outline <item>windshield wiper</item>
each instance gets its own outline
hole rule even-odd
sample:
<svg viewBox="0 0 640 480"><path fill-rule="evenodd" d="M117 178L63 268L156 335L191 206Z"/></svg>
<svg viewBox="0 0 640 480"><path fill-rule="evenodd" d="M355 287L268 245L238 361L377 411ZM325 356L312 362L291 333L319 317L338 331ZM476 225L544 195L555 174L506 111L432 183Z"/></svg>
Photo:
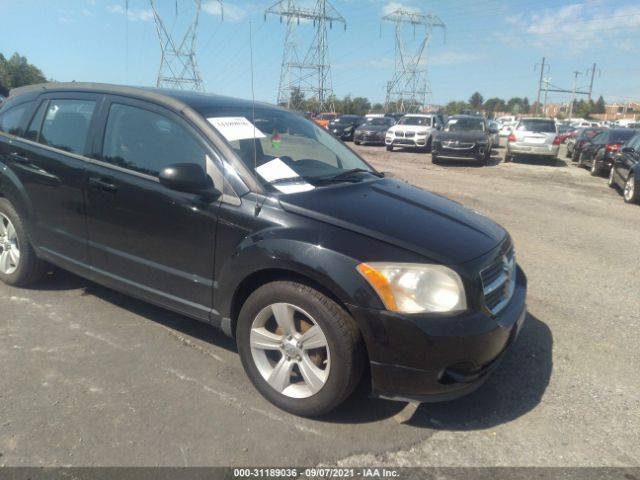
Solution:
<svg viewBox="0 0 640 480"><path fill-rule="evenodd" d="M293 177L278 178L268 182L264 182L265 185L273 185L285 183L308 183L312 180L310 177L302 176L291 176Z"/></svg>
<svg viewBox="0 0 640 480"><path fill-rule="evenodd" d="M363 173L368 173L381 178L385 176L384 173L374 171L360 168L355 168L353 169L347 170L333 176L314 179L314 181L321 183L328 183L344 181L354 177L358 174Z"/></svg>

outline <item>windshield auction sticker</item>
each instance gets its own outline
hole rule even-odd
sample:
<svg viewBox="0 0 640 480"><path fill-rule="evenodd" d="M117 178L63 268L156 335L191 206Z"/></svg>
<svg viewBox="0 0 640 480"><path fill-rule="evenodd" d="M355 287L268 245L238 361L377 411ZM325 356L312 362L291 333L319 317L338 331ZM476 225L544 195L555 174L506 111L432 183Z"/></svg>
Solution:
<svg viewBox="0 0 640 480"><path fill-rule="evenodd" d="M257 138L265 138L265 134L256 127L245 117L211 117L207 119L228 141Z"/></svg>
<svg viewBox="0 0 640 480"><path fill-rule="evenodd" d="M313 186L306 182L291 168L279 158L276 158L256 168L257 173L268 182L274 182L286 179L290 182L272 185L277 189L282 192L287 194L313 190Z"/></svg>

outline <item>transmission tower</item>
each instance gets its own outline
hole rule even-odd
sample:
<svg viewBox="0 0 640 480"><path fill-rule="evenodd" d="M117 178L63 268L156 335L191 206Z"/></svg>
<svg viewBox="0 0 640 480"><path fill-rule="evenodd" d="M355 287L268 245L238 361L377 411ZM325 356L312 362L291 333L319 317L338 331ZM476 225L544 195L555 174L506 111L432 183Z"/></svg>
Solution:
<svg viewBox="0 0 640 480"><path fill-rule="evenodd" d="M316 103L318 111L334 111L335 107L332 103L333 94L328 53L328 43L327 30L332 28L333 22L341 22L346 30L346 21L327 0L318 0L313 8L300 6L295 0L280 0L265 11L265 19L267 14L278 15L281 19L287 19L287 28L278 93L278 103L290 105L291 93L296 89L301 93L309 93ZM301 21L311 21L315 27L315 35L312 43L303 58L299 54L295 39L295 30Z"/></svg>
<svg viewBox="0 0 640 480"><path fill-rule="evenodd" d="M382 17L382 21L390 22L395 24L395 72L393 78L387 84L387 90L385 104L385 110L394 101L397 109L402 112L418 111L426 104L427 98L431 93L427 72L426 52L431 39L434 28L440 28L445 29L445 24L436 16L429 14L425 15L399 8L393 12ZM424 27L424 36L415 53L410 52L405 40L402 27L407 24L413 27L413 38L415 39L416 29Z"/></svg>
<svg viewBox="0 0 640 480"><path fill-rule="evenodd" d="M201 8L201 0L194 0L195 6L195 11L193 19L180 43L174 39L171 32L166 27L157 9L156 0L150 0L161 49L161 60L157 80L157 87L189 90L204 91L204 85L198 69L195 52L198 25ZM178 16L178 4L177 0L175 4L176 12ZM222 0L218 0L222 12Z"/></svg>

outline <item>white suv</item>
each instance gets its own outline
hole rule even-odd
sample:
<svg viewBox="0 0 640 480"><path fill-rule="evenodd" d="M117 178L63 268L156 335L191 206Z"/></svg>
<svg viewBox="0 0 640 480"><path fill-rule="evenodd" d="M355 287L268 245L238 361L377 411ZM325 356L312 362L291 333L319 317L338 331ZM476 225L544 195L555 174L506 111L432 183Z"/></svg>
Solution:
<svg viewBox="0 0 640 480"><path fill-rule="evenodd" d="M400 119L398 123L390 128L386 133L385 142L387 150L391 151L396 147L414 148L429 151L431 147L433 133L437 130L441 130L442 126L437 115L429 114L407 114Z"/></svg>

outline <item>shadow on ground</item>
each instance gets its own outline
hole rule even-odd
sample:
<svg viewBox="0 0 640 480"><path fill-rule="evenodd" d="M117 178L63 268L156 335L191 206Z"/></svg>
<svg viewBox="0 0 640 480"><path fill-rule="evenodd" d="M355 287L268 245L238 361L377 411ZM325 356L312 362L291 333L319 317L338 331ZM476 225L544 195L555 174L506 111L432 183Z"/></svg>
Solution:
<svg viewBox="0 0 640 480"><path fill-rule="evenodd" d="M514 420L536 407L543 397L551 376L553 341L552 334L547 325L529 313L518 339L504 358L501 364L485 384L475 392L458 400L434 404L422 404L408 423L412 427L448 430L470 430L487 428ZM32 288L39 290L52 291L84 289L84 294L93 295L117 307L209 344L214 348L218 347L237 352L235 341L211 326L117 292L62 270L54 269L52 273ZM405 408L406 403L370 398L367 382L363 381L352 396L343 404L317 421L344 424L363 424L389 419Z"/></svg>
<svg viewBox="0 0 640 480"><path fill-rule="evenodd" d="M566 161L560 158L540 158L536 156L519 156L511 160L512 163L518 164L522 164L540 166L563 167L567 167L568 165Z"/></svg>

